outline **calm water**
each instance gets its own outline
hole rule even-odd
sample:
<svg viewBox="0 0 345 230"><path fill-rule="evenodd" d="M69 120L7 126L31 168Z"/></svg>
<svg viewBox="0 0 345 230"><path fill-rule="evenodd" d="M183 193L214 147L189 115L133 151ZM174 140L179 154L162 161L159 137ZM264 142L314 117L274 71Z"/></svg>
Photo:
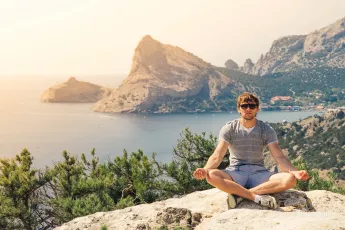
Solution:
<svg viewBox="0 0 345 230"><path fill-rule="evenodd" d="M9 87L0 91L0 157L12 157L19 153L23 148L27 148L34 157L34 164L40 168L62 159L61 154L63 150L76 154L89 153L92 148L96 148L96 154L103 160L122 154L122 150L137 151L140 147L147 155L156 152L159 161L170 161L172 157L172 149L176 144L182 130L188 126L192 132L200 133L204 131L217 135L221 127L228 121L238 117L237 113L180 114L168 115L117 115L97 113L91 111L92 104L48 104L39 102L39 97L42 92L41 89L24 90L19 91ZM304 111L302 112L260 112L258 118L265 121L274 122L279 122L283 120L292 121L307 117L316 113L312 111Z"/></svg>

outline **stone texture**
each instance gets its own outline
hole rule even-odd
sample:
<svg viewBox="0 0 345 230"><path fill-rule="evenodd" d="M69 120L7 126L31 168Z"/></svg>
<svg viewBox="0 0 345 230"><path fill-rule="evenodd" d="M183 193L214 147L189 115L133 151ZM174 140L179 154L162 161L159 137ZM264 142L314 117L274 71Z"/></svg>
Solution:
<svg viewBox="0 0 345 230"><path fill-rule="evenodd" d="M253 230L304 230L308 229L319 230L343 230L345 225L344 214L329 212L291 212L293 213L286 212L279 212L268 210L230 210L220 214L201 224L195 229L209 230L220 229Z"/></svg>
<svg viewBox="0 0 345 230"><path fill-rule="evenodd" d="M280 207L275 210L270 210L264 207L258 205L251 201L245 200L240 203L236 209L228 210L226 200L227 194L217 189L208 190L192 193L180 198L174 198L150 204L145 204L104 213L97 213L88 216L77 218L57 228L59 230L75 230L79 229L92 230L100 229L101 225L106 225L110 229L158 229L163 226L166 229L175 229L180 226L184 229L291 229L342 229L345 225L344 214L345 216L345 196L326 191L317 190L317 191L304 192L293 190L289 190L278 194L274 194Z"/></svg>
<svg viewBox="0 0 345 230"><path fill-rule="evenodd" d="M178 227L179 227L187 229L191 229L192 223L192 215L191 211L185 208L178 208L168 207L161 212L157 213L156 218L156 223L158 224L158 228L174 229Z"/></svg>

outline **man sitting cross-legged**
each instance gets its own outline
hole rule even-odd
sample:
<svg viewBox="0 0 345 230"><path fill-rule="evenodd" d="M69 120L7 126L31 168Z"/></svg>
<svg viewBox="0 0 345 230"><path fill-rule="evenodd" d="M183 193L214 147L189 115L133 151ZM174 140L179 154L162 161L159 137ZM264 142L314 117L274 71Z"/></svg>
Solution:
<svg viewBox="0 0 345 230"><path fill-rule="evenodd" d="M260 120L255 118L259 110L259 99L254 95L246 92L239 96L237 100L237 108L241 118L228 122L220 131L218 144L214 152L209 158L204 168L197 168L192 175L197 179L206 179L208 183L229 194L228 199L228 204L229 208L235 208L238 203L242 200L242 197L253 201L264 206L274 209L277 207L275 198L265 194L277 193L292 188L296 185L296 180L306 180L310 177L305 170L296 170L291 163L283 154L278 144L277 136L272 127ZM274 174L264 167L264 159L263 152L267 145L276 162L284 172ZM223 170L217 169L226 154L227 149L229 149L230 155L230 163L229 167Z"/></svg>

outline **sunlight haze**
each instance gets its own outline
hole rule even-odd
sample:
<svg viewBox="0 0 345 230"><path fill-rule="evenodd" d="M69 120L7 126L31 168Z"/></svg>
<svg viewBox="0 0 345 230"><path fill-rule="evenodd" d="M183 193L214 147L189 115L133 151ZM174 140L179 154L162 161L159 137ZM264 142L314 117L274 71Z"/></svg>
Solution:
<svg viewBox="0 0 345 230"><path fill-rule="evenodd" d="M260 55L268 51L273 41L282 36L291 35L306 34L323 27L344 17L345 1L338 0L299 0L279 1L275 0L229 1L204 1L200 0L186 1L160 1L156 0L140 1L96 1L76 0L44 1L40 0L24 1L0 1L0 53L0 76L47 75L45 76L62 75L127 74L130 69L132 56L138 43L144 35L149 34L155 39L163 43L178 46L217 66L224 66L225 61L230 58L237 62L241 67L247 57L256 62Z"/></svg>

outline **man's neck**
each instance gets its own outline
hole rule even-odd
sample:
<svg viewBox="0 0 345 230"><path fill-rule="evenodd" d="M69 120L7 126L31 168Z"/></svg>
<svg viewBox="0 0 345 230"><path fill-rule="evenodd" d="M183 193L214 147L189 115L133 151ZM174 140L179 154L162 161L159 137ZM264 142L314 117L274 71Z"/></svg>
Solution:
<svg viewBox="0 0 345 230"><path fill-rule="evenodd" d="M255 126L256 124L256 118L254 118L251 120L247 120L242 117L241 116L240 123L246 128L251 128Z"/></svg>

